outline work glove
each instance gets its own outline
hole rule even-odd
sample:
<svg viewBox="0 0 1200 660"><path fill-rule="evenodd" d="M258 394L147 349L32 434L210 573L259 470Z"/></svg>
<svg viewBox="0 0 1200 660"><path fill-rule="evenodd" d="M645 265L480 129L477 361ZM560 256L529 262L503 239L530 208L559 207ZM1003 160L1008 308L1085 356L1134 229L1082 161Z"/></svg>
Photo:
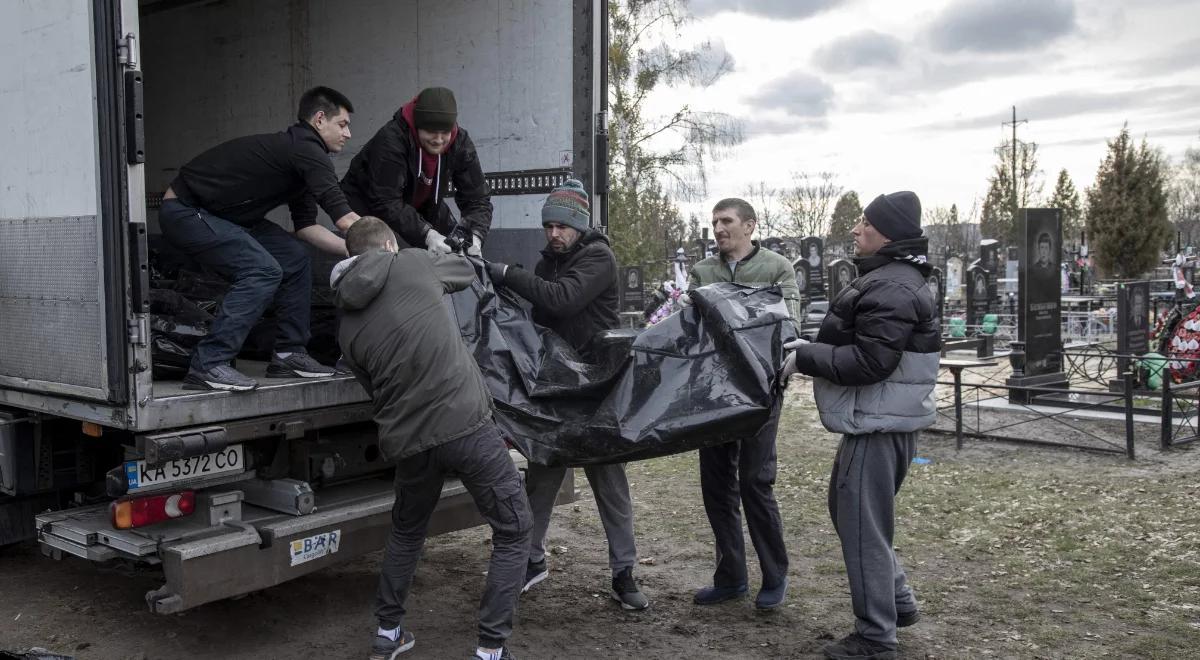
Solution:
<svg viewBox="0 0 1200 660"><path fill-rule="evenodd" d="M466 254L471 257L482 258L481 249L483 240L481 234L472 232L473 240L466 250Z"/></svg>
<svg viewBox="0 0 1200 660"><path fill-rule="evenodd" d="M786 384L790 377L798 372L797 367L797 350L800 346L811 343L803 338L798 338L790 342L784 343L783 348L790 351L785 359L778 375L778 381Z"/></svg>
<svg viewBox="0 0 1200 660"><path fill-rule="evenodd" d="M499 286L503 286L508 266L507 264L496 262L488 262L486 266L487 273L494 287Z"/></svg>
<svg viewBox="0 0 1200 660"><path fill-rule="evenodd" d="M451 253L451 248L446 242L446 237L434 229L430 228L425 237L426 246L429 251L436 253Z"/></svg>
<svg viewBox="0 0 1200 660"><path fill-rule="evenodd" d="M684 293L679 297L678 301L682 307L687 307L692 305L693 301L688 293Z"/></svg>

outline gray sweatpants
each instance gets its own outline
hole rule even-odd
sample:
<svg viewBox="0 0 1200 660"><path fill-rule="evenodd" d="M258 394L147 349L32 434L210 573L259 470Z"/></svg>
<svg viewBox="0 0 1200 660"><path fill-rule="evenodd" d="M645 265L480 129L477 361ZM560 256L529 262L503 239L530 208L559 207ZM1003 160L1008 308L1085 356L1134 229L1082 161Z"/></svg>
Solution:
<svg viewBox="0 0 1200 660"><path fill-rule="evenodd" d="M392 512L392 528L385 547L375 609L381 627L391 629L402 626L408 592L426 537L431 516L441 496L444 478L457 475L473 499L480 514L492 529L492 552L485 585L479 608L479 646L490 648L501 647L512 632L512 621L526 569L531 516L520 478L498 429L490 422L476 432L400 460L397 466L395 479L396 499Z"/></svg>
<svg viewBox="0 0 1200 660"><path fill-rule="evenodd" d="M866 638L893 647L897 646L896 625L897 612L910 613L918 608L902 568L893 550L894 522L894 499L901 486L914 455L918 433L881 433L843 436L832 470L828 499L829 512L840 541L847 570L857 633Z"/></svg>
<svg viewBox="0 0 1200 660"><path fill-rule="evenodd" d="M623 569L635 565L637 557L634 535L632 503L624 464L589 465L583 468L594 495L601 521L608 541L609 563L614 576ZM538 466L529 464L526 476L526 489L533 517L529 561L535 562L545 558L545 542L554 501L565 478L567 468Z"/></svg>

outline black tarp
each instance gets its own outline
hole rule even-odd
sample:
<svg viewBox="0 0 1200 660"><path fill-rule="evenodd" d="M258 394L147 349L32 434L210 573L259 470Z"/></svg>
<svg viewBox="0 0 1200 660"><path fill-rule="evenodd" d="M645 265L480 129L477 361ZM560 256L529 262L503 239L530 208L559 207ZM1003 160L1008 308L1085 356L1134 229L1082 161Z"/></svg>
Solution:
<svg viewBox="0 0 1200 660"><path fill-rule="evenodd" d="M559 336L533 323L528 307L504 288L495 293L483 272L474 287L448 297L461 333L479 363L497 408L497 422L520 452L535 464L572 466L637 460L688 451L753 435L766 421L777 392L776 374L783 357L782 344L797 336L778 288L752 288L726 283L705 286L691 293L694 304L641 332L611 331L599 340L597 363L585 363Z"/></svg>

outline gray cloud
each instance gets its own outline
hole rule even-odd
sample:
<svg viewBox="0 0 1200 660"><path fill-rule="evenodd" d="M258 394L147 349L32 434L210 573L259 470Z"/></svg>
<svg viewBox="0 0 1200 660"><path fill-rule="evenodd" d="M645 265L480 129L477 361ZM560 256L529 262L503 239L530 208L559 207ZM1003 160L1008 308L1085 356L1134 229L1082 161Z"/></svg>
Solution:
<svg viewBox="0 0 1200 660"><path fill-rule="evenodd" d="M941 52L973 51L978 52L1013 52L1034 49L1076 30L1075 7L1071 0L971 0L950 6L928 26L928 37L932 47Z"/></svg>
<svg viewBox="0 0 1200 660"><path fill-rule="evenodd" d="M1017 101L1018 119L1047 120L1104 112L1180 106L1190 107L1200 102L1200 85L1174 85L1116 92L1068 91ZM992 127L1011 119L1003 111L992 114L965 118L932 124L926 127L936 129L972 129Z"/></svg>
<svg viewBox="0 0 1200 660"><path fill-rule="evenodd" d="M826 115L834 95L833 88L822 79L802 71L795 71L781 78L776 79L767 84L757 93L750 97L750 101L760 109L774 109L781 110L794 117L809 118L822 117Z"/></svg>
<svg viewBox="0 0 1200 660"><path fill-rule="evenodd" d="M1200 37L1170 46L1168 54L1148 57L1132 61L1125 68L1126 76L1138 78L1149 76L1159 76L1170 73L1190 70L1200 66Z"/></svg>
<svg viewBox="0 0 1200 660"><path fill-rule="evenodd" d="M825 71L843 73L866 67L887 67L899 63L901 55L901 42L895 37L870 30L866 30L836 39L817 50L812 60Z"/></svg>
<svg viewBox="0 0 1200 660"><path fill-rule="evenodd" d="M725 11L747 14L770 18L791 19L804 19L840 4L840 0L690 0L689 5L693 14L698 17L705 17Z"/></svg>
<svg viewBox="0 0 1200 660"><path fill-rule="evenodd" d="M751 117L743 119L743 133L747 140L762 136L777 137L800 132L825 130L830 125L825 117L809 117L805 118L787 117L775 117L755 115Z"/></svg>

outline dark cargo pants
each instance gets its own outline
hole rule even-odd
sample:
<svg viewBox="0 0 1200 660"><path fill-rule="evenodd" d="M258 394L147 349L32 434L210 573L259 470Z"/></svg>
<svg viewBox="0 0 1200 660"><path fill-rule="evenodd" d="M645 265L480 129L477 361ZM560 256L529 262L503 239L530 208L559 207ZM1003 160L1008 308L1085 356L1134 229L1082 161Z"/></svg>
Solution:
<svg viewBox="0 0 1200 660"><path fill-rule="evenodd" d="M829 513L840 540L847 571L857 632L865 638L893 647L897 646L896 621L898 612L909 613L916 611L917 604L893 548L895 520L894 500L904 480L915 453L917 432L904 433L879 433L843 436L832 470L828 499Z"/></svg>
<svg viewBox="0 0 1200 660"><path fill-rule="evenodd" d="M501 647L512 632L512 621L527 565L532 518L520 476L496 427L490 422L474 433L400 460L396 472L396 499L392 513L392 530L385 547L375 612L382 628L389 629L402 626L408 592L426 537L431 515L440 497L446 476L457 476L471 495L482 517L492 527L492 554L479 610L479 645L488 648Z"/></svg>
<svg viewBox="0 0 1200 660"><path fill-rule="evenodd" d="M699 450L701 487L705 509L715 536L717 564L712 583L719 587L733 587L748 583L741 511L744 510L751 539L759 559L764 587L775 588L786 578L788 564L781 519L773 492L777 469L776 438L780 410L778 402L771 412L769 419L756 436Z"/></svg>
<svg viewBox="0 0 1200 660"><path fill-rule="evenodd" d="M191 369L202 372L228 362L237 355L250 331L273 300L276 307L278 332L274 350L278 352L304 351L310 338L311 293L312 287L311 262L306 246L281 227L265 218L251 227L244 227L185 204L177 199L163 200L159 215L159 222L164 238L174 247L231 282L208 335L198 343L193 352Z"/></svg>

